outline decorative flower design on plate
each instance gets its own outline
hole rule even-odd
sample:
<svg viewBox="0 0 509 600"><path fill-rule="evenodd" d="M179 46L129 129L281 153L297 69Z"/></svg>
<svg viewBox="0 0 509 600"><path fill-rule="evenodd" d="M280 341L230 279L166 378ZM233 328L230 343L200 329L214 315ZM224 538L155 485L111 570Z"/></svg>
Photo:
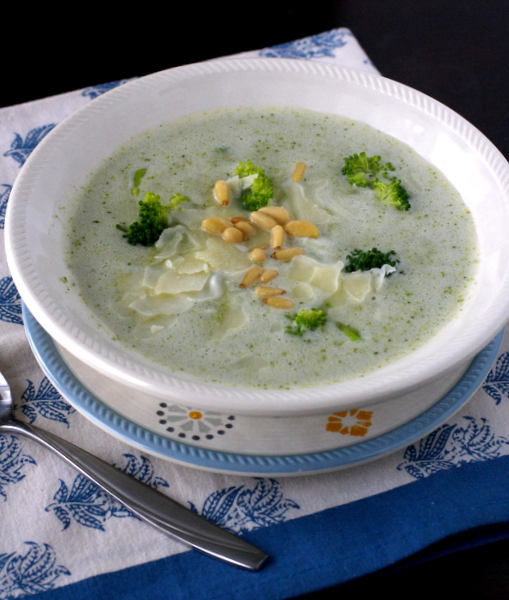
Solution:
<svg viewBox="0 0 509 600"><path fill-rule="evenodd" d="M339 433L343 435L347 435L359 437L364 437L367 433L372 424L372 411L368 411L356 409L338 412L328 417L328 422L325 429L330 432Z"/></svg>
<svg viewBox="0 0 509 600"><path fill-rule="evenodd" d="M221 436L225 435L227 431L233 428L233 423L235 419L234 415L225 416L218 413L195 410L177 405L160 402L156 414L159 419L159 425L164 426L166 431L172 434L176 434L178 438L195 441L204 440L212 440L217 436Z"/></svg>

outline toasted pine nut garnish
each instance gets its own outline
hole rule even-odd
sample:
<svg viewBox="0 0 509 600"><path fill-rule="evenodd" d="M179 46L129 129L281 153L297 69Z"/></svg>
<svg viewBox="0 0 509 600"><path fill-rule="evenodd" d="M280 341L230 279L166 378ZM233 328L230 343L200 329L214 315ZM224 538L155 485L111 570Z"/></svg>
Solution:
<svg viewBox="0 0 509 600"><path fill-rule="evenodd" d="M250 251L249 256L252 261L257 262L262 262L266 260L267 256L266 252L261 248L257 247L255 247Z"/></svg>
<svg viewBox="0 0 509 600"><path fill-rule="evenodd" d="M245 241L245 237L244 233L240 230L233 226L232 227L228 227L223 231L222 236L224 240L230 243L240 243Z"/></svg>
<svg viewBox="0 0 509 600"><path fill-rule="evenodd" d="M304 177L305 172L307 164L303 162L298 162L295 167L294 171L292 175L292 180L295 182L301 182Z"/></svg>
<svg viewBox="0 0 509 600"><path fill-rule="evenodd" d="M269 215L280 224L283 225L290 221L291 217L289 211L283 207L273 206L267 206L259 209L258 212Z"/></svg>
<svg viewBox="0 0 509 600"><path fill-rule="evenodd" d="M244 276L240 284L240 287L243 288L247 287L254 283L261 275L264 271L263 267L259 266L254 266L247 271Z"/></svg>
<svg viewBox="0 0 509 600"><path fill-rule="evenodd" d="M273 297L268 297L264 299L265 304L275 308L282 309L288 309L293 308L294 302L288 298L284 298L280 296L271 296Z"/></svg>
<svg viewBox="0 0 509 600"><path fill-rule="evenodd" d="M249 220L247 217L241 216L234 216L236 217L231 217L229 220L234 224L236 224L240 222L249 222Z"/></svg>
<svg viewBox="0 0 509 600"><path fill-rule="evenodd" d="M291 247L287 248L281 249L272 253L272 258L279 260L286 261L290 260L296 256L299 255L305 254L305 250L300 247Z"/></svg>
<svg viewBox="0 0 509 600"><path fill-rule="evenodd" d="M263 229L267 230L271 230L274 226L278 224L274 218L267 214L263 213L259 211L255 211L250 214L251 221Z"/></svg>
<svg viewBox="0 0 509 600"><path fill-rule="evenodd" d="M250 222L246 221L237 221L239 222L235 223L235 227L244 233L246 237L253 235L256 232L255 228Z"/></svg>
<svg viewBox="0 0 509 600"><path fill-rule="evenodd" d="M284 294L287 292L283 289L270 286L257 286L254 291L258 296L262 298L266 298L274 296L279 296Z"/></svg>
<svg viewBox="0 0 509 600"><path fill-rule="evenodd" d="M263 271L264 272L260 275L260 279L259 277L261 283L267 283L274 279L278 275L278 271L274 269L267 269Z"/></svg>
<svg viewBox="0 0 509 600"><path fill-rule="evenodd" d="M273 227L271 231L271 247L275 250L281 249L284 243L285 236L285 232L282 226L278 224Z"/></svg>
<svg viewBox="0 0 509 600"><path fill-rule="evenodd" d="M215 198L221 205L226 206L230 203L230 191L227 183L223 180L219 180L215 182L214 190Z"/></svg>
<svg viewBox="0 0 509 600"><path fill-rule="evenodd" d="M226 228L231 227L233 225L231 221L218 217L212 217L205 219L202 223L202 229L210 233L215 233L222 234Z"/></svg>
<svg viewBox="0 0 509 600"><path fill-rule="evenodd" d="M319 238L319 233L318 228L313 224L307 221L299 220L289 221L285 226L285 232L292 236L296 237L300 237Z"/></svg>

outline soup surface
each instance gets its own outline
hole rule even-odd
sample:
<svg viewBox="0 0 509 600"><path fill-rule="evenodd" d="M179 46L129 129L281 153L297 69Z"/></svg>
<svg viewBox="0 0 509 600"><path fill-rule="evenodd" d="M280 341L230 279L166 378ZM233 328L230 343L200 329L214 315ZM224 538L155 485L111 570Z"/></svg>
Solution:
<svg viewBox="0 0 509 600"><path fill-rule="evenodd" d="M459 311L473 284L478 257L474 223L462 199L446 178L407 146L369 126L341 117L287 108L241 108L195 115L159 127L130 140L92 174L86 187L78 192L67 231L70 269L82 295L112 337L175 372L201 380L254 387L289 388L331 383L363 375L421 346ZM296 230L278 221L283 230L282 248L299 248L292 259L275 256L278 238L266 223L259 224L238 196L240 188L252 186L253 180L234 176L238 163L249 161L262 168L273 186L271 205L285 208L291 221L299 221ZM394 169L376 176L400 180L408 194L408 211L380 200L371 186L352 185L343 171L346 158L363 152ZM176 192L189 198L170 211L168 225L154 245L130 244L124 231L139 218L139 204L148 193L158 195L165 205ZM349 268L354 252L375 249L386 255L387 261L370 269ZM303 309L320 309L315 329L301 326L295 316ZM229 220L228 227L242 232L233 241L211 227L214 218ZM214 189L217 180L225 181L230 197L228 205L221 204ZM255 265L264 276L249 284L242 281ZM298 162L306 169L300 178L293 175Z"/></svg>

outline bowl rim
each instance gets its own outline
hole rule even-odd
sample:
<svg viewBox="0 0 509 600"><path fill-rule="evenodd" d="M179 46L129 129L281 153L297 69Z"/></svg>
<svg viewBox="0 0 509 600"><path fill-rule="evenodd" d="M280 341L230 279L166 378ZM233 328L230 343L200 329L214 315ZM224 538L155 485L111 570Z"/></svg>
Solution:
<svg viewBox="0 0 509 600"><path fill-rule="evenodd" d="M37 176L47 163L47 155L55 145L60 144L74 127L94 118L104 110L124 102L127 97L137 97L165 86L173 86L205 76L222 76L243 71L296 76L303 76L339 82L346 86L391 98L411 106L466 141L488 166L509 198L509 165L503 156L479 130L451 109L419 91L374 73L310 61L272 58L225 58L168 69L126 83L91 101L64 119L43 139L28 158L13 186L6 212L5 235L7 262L15 284L23 300L38 322L57 342L105 375L151 393L156 397L178 401L192 399L193 403L207 409L234 410L239 414L277 415L322 413L333 407L345 409L373 404L420 386L462 361L470 359L495 337L509 319L508 305L498 305L485 329L465 336L469 343L462 352L457 349L453 365L445 354L430 360L416 368L404 367L403 375L413 377L411 385L394 367L395 363L356 380L327 385L287 390L267 390L226 386L169 375L157 368L137 368L136 359L122 357L110 348L98 347L96 342L74 326L61 311L56 311L45 290L41 277L28 269L27 247L22 235L24 214L20 207L30 196ZM509 269L505 274L503 289L509 291ZM420 349L411 353L416 360L425 355Z"/></svg>

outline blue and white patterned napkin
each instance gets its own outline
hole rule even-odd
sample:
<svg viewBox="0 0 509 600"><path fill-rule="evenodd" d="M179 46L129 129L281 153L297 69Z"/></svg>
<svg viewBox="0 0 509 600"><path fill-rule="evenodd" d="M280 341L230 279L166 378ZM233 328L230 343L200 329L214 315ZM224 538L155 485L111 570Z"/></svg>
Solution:
<svg viewBox="0 0 509 600"><path fill-rule="evenodd" d="M147 455L108 435L70 406L45 376L33 356L25 335L20 298L0 251L0 368L14 388L18 416L72 441L262 547L272 559L259 573L243 572L190 550L146 525L63 462L29 440L12 435L0 435L0 600L25 596L90 600L108 595L121 599L167 598L222 599L287 598L325 588L386 567L455 533L482 528L484 537L470 537L469 545L508 535L504 523L509 522L509 480L506 475L509 464L509 340L504 339L497 361L471 402L424 439L374 462L330 473L289 478L235 476L194 469ZM51 129L74 110L123 82L113 82L0 110L0 239L3 235L5 212L13 182L31 151ZM350 31L342 28L279 46L239 55L302 58L377 72Z"/></svg>

